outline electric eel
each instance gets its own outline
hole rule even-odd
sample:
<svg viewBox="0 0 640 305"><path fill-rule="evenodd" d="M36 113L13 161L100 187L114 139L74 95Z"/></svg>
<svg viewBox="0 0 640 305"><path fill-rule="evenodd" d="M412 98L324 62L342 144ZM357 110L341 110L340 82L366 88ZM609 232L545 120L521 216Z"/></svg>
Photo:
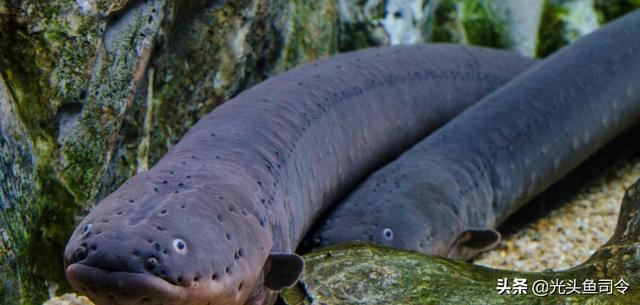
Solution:
<svg viewBox="0 0 640 305"><path fill-rule="evenodd" d="M64 260L67 278L77 292L88 295L97 305L146 304L180 305L272 304L280 289L295 284L303 268L303 260L293 252L315 219L362 179L481 98L531 66L536 61L505 51L443 44L374 48L342 54L301 66L271 78L239 94L199 120L167 154L150 169L134 176L105 198L80 222L66 246Z"/></svg>
<svg viewBox="0 0 640 305"><path fill-rule="evenodd" d="M640 12L636 12L610 24L557 52L484 98L387 165L372 174L331 211L308 241L315 247L356 240L365 241L435 255L466 259L495 244L500 237L494 228L525 203L574 168L604 144L640 118Z"/></svg>

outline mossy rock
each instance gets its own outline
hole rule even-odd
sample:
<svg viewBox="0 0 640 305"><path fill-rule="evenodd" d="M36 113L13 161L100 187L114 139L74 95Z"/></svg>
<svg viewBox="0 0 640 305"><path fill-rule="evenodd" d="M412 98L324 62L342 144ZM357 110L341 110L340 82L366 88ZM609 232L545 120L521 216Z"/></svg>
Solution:
<svg viewBox="0 0 640 305"><path fill-rule="evenodd" d="M598 19L598 14L595 8L593 0L546 0L544 6L543 19L538 34L540 42L537 48L537 56L544 57L554 52L561 47L567 44L571 43L588 34L598 28L602 22Z"/></svg>
<svg viewBox="0 0 640 305"><path fill-rule="evenodd" d="M510 304L636 304L640 294L640 242L640 180L635 185L629 188L623 201L617 227L611 239L582 264L568 270L543 272L521 272L493 269L453 260L406 251L365 244L350 244L332 247L305 255L305 271L300 283L281 294L288 305L309 304L330 304L334 305L369 304L483 304L489 305ZM533 293L533 284L540 280L549 283L560 280L567 284L571 281L581 289L586 280L598 283L603 280L613 280L612 294L598 294L558 293L552 294L539 290L537 295ZM526 294L498 294L499 279L506 279L511 283L516 279L526 279L528 289Z"/></svg>
<svg viewBox="0 0 640 305"><path fill-rule="evenodd" d="M422 42L450 42L510 49L526 55L533 55L537 34L538 25L542 8L538 0L519 1L515 3L507 0L471 0L379 1L346 0L340 2L341 30L339 50L343 51L357 49L374 45L407 44Z"/></svg>

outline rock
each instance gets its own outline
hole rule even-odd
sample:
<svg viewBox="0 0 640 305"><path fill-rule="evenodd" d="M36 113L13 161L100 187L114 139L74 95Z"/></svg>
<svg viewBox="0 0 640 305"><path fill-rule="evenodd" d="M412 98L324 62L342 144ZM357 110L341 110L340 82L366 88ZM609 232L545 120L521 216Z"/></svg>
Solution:
<svg viewBox="0 0 640 305"><path fill-rule="evenodd" d="M339 0L341 27L339 50L351 50L372 45L405 44L430 41L460 43L510 49L523 55L543 57L589 33L604 23L640 7L640 0L617 0L613 1L597 0L386 0L369 0L365 1L347 0Z"/></svg>
<svg viewBox="0 0 640 305"><path fill-rule="evenodd" d="M570 43L591 32L599 27L600 21L592 0L550 0L545 2L543 17L545 21L540 28L539 37L541 41L537 48L537 55L543 57L550 54L561 46Z"/></svg>
<svg viewBox="0 0 640 305"><path fill-rule="evenodd" d="M542 9L542 2L538 0L520 0L514 1L496 0L463 1L443 0L442 4L437 8L432 24L432 30L430 40L436 41L462 43L510 49L527 56L533 56L537 42L537 35Z"/></svg>
<svg viewBox="0 0 640 305"><path fill-rule="evenodd" d="M373 0L366 1L342 0L340 2L341 30L340 50L347 50L360 48L371 45L398 44L406 44L429 41L463 43L511 49L525 55L532 56L535 50L538 27L542 10L542 2L538 0L481 0L467 1L445 0L391 0L387 1Z"/></svg>
<svg viewBox="0 0 640 305"><path fill-rule="evenodd" d="M65 242L79 217L101 197L109 193L132 174L146 169L162 156L199 117L240 90L274 73L306 61L335 52L337 44L337 9L332 1L278 1L256 0L230 1L175 1L80 0L72 2L52 1L4 1L0 3L0 171L0 221L4 238L0 248L1 298L5 304L39 304L46 298L47 284L58 283L63 290L69 289L63 277L61 255Z"/></svg>
<svg viewBox="0 0 640 305"><path fill-rule="evenodd" d="M355 244L332 247L305 255L305 270L301 283L281 293L287 304L330 304L335 305L358 304L469 304L472 299L474 304L635 304L640 292L637 288L640 283L640 259L637 241L640 234L640 180L626 192L616 230L612 238L581 265L564 271L530 272L519 272L486 268L463 262L406 251L365 244ZM563 280L562 288L571 283L582 291L583 287L588 287L590 280L599 286L607 280L612 280L612 294L603 293L585 294L562 292L550 293L550 286L545 291L538 288L534 294L534 283L543 281L549 285ZM517 294L511 289L509 294L499 294L500 279L508 279L508 287L513 287L515 279L526 280L527 294Z"/></svg>
<svg viewBox="0 0 640 305"><path fill-rule="evenodd" d="M537 33L540 25L543 3L543 1L537 0L494 0L491 7L495 12L495 15L499 17L507 26L505 32L509 43L508 48L520 54L533 57L535 54L535 49L538 42L538 37Z"/></svg>
<svg viewBox="0 0 640 305"><path fill-rule="evenodd" d="M537 46L536 55L540 57L546 56L564 45L568 44L593 31L603 24L633 10L640 8L640 0L615 0L611 1L601 0L546 0L544 6L541 24L538 35L538 39L540 42Z"/></svg>
<svg viewBox="0 0 640 305"><path fill-rule="evenodd" d="M607 22L635 9L640 8L640 0L612 0L614 1L606 0L594 0L594 6L599 16L600 22Z"/></svg>
<svg viewBox="0 0 640 305"><path fill-rule="evenodd" d="M55 297L45 302L43 305L94 305L87 297L83 296L78 296L74 293L69 293L71 294L65 294L59 297Z"/></svg>

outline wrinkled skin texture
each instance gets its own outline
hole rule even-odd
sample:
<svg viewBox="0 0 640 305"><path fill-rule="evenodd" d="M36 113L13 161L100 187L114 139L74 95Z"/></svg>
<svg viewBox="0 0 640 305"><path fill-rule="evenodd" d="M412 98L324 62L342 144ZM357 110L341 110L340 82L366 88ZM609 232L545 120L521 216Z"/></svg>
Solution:
<svg viewBox="0 0 640 305"><path fill-rule="evenodd" d="M458 238L464 232L471 232L469 241L484 237L486 247L496 242L487 234L478 234L489 232L525 203L578 165L599 148L637 120L640 114L640 13L636 12L599 30L554 54L486 97L368 178L330 213L311 240L318 247L341 242L360 240L429 254L468 259L484 248L482 241L470 247Z"/></svg>
<svg viewBox="0 0 640 305"><path fill-rule="evenodd" d="M294 283L302 267L294 255L284 256L273 253L291 253L315 219L360 179L479 99L531 65L533 61L508 52L451 45L433 45L378 48L348 53L300 67L272 78L240 94L203 118L151 169L133 177L102 201L79 225L68 242L65 253L66 274L71 284L98 304L142 304L151 303L192 305L217 304L268 304L273 302L278 287Z"/></svg>

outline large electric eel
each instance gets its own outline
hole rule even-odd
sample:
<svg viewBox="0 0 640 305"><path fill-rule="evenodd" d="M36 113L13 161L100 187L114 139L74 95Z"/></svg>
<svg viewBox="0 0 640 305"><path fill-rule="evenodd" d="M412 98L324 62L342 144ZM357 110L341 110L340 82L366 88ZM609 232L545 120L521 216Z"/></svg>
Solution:
<svg viewBox="0 0 640 305"><path fill-rule="evenodd" d="M608 141L640 118L640 12L636 12L597 31L559 51L489 95L368 178L332 210L309 241L317 247L346 241L361 240L431 254L467 259L495 243L500 236L492 230L527 201L571 170Z"/></svg>
<svg viewBox="0 0 640 305"><path fill-rule="evenodd" d="M269 79L241 93L204 117L151 169L133 177L99 203L78 226L67 245L64 258L67 277L74 288L99 304L179 304L183 305L268 304L273 302L280 288L294 284L302 270L303 262L293 251L316 218L368 174L393 158L470 105L531 66L534 61L509 52L452 45L421 45L370 49L343 54L302 66Z"/></svg>

